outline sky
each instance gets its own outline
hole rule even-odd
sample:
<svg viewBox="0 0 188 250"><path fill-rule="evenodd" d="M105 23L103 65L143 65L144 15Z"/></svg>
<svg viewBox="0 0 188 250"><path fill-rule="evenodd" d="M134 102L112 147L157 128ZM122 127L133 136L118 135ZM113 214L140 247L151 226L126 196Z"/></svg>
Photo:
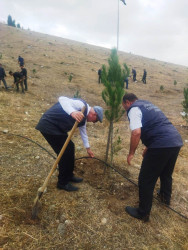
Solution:
<svg viewBox="0 0 188 250"><path fill-rule="evenodd" d="M20 23L21 27L39 32L53 35L77 41L90 44L108 48L112 48L117 47L117 37L119 37L118 49L125 52L167 62L188 66L188 0L125 0L126 4L125 6L121 0L42 0L0 0L0 22L7 22L7 18L9 14L16 23ZM119 21L119 36L118 35L118 19ZM119 5L119 13L118 10L118 3Z"/></svg>

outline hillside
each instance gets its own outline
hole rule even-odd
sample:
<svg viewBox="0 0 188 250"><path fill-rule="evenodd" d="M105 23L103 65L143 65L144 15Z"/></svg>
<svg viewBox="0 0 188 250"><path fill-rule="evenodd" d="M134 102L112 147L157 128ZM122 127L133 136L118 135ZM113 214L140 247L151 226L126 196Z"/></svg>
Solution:
<svg viewBox="0 0 188 250"><path fill-rule="evenodd" d="M41 209L38 220L31 220L31 211L38 188L42 185L54 162L53 158L32 141L36 142L41 145L54 155L53 151L35 127L42 114L52 105L56 102L58 97L62 95L73 97L78 90L82 98L91 105L99 105L106 109L101 96L103 85L98 83L97 71L102 64L107 64L110 50L103 48L27 30L16 29L0 23L0 46L1 62L7 74L6 80L8 85L12 85L13 80L8 74L9 70L19 71L17 60L18 55L23 56L28 73L28 87L29 91L24 94L18 93L13 88L6 92L0 85L0 138L1 142L0 169L1 174L0 183L1 187L0 194L0 249L106 249L111 250L122 249L188 249L188 236L187 220L161 204L154 198L150 220L147 224L133 219L125 213L124 208L128 205L136 205L138 201L138 188L121 176L124 175L136 184L141 163L143 146L140 145L132 162L132 166L128 166L125 159L129 149L130 134L128 121L125 115L116 125L122 140L122 148L115 157L114 163L121 175L109 168L104 175L104 164L100 161L89 159L76 159L76 173L84 178L84 182L79 184L80 190L74 193L68 193L56 189L57 173L51 178L46 192L41 200ZM137 71L137 83L130 82L128 92L133 92L141 99L145 99L151 101L162 109L181 134L184 142L176 166L173 177L173 191L171 207L188 217L188 171L187 167L188 157L188 130L185 123L180 114L182 110L183 88L188 87L188 68L127 53L119 52L120 63L126 63L130 68L134 67ZM88 134L92 150L97 158L104 160L108 129L108 123L105 119L102 124L88 124ZM73 137L76 147L76 158L87 156L80 137L78 130ZM147 84L142 84L141 79L144 67L148 71ZM70 73L73 77L69 83ZM161 84L165 90L160 91ZM176 79L178 85L173 85Z"/></svg>

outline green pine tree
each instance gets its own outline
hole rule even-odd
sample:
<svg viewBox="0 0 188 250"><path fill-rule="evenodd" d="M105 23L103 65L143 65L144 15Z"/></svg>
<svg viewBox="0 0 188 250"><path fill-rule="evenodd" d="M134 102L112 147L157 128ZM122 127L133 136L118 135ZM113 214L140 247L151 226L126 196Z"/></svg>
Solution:
<svg viewBox="0 0 188 250"><path fill-rule="evenodd" d="M8 15L8 17L7 22L8 26L16 27L15 20L12 19L11 15Z"/></svg>
<svg viewBox="0 0 188 250"><path fill-rule="evenodd" d="M124 69L122 69L120 63L119 65L119 61L116 49L112 49L111 52L110 58L108 60L109 67L107 68L104 64L102 67L102 83L103 83L105 87L103 91L102 92L102 97L107 107L105 114L106 119L109 121L109 129L107 143L105 159L107 163L109 152L110 149L111 160L111 164L112 164L114 152L113 147L113 136L114 122L117 122L122 116L124 112L122 108L122 98L125 93L124 88L124 82L125 78L129 76L129 72L130 72L126 64L124 64Z"/></svg>

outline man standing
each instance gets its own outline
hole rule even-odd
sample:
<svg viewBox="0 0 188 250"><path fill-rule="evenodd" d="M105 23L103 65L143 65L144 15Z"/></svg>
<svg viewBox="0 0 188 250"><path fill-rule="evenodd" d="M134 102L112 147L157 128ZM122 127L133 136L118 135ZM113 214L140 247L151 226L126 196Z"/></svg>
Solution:
<svg viewBox="0 0 188 250"><path fill-rule="evenodd" d="M158 178L160 178L160 190L159 194L162 202L170 206L170 202L172 190L172 175L174 168L180 149L183 144L181 137L177 130L170 122L160 109L148 101L140 100L132 93L129 93L124 95L122 104L127 113L130 122L131 136L129 153L127 159L128 164L130 164L140 140L146 147L143 153L143 159L139 175L138 183L139 185L139 207L135 208L127 206L125 209L128 214L140 220L148 221L152 205L153 191Z"/></svg>
<svg viewBox="0 0 188 250"><path fill-rule="evenodd" d="M133 82L136 82L136 71L133 67L132 72L133 78Z"/></svg>
<svg viewBox="0 0 188 250"><path fill-rule="evenodd" d="M23 76L25 88L25 92L26 91L28 90L27 81L27 71L25 67L23 66L21 66L21 72Z"/></svg>
<svg viewBox="0 0 188 250"><path fill-rule="evenodd" d="M18 72L14 72L14 73L11 71L10 70L9 74L14 77L14 84L16 84L16 90L18 93L19 89L19 84L20 84L22 89L22 93L24 93L23 81L23 77L22 73Z"/></svg>
<svg viewBox="0 0 188 250"><path fill-rule="evenodd" d="M24 57L23 59L20 55L18 58L18 62L20 66L24 66Z"/></svg>
<svg viewBox="0 0 188 250"><path fill-rule="evenodd" d="M126 77L124 81L126 84L126 89L128 89L128 77Z"/></svg>
<svg viewBox="0 0 188 250"><path fill-rule="evenodd" d="M103 116L103 109L99 106L90 107L85 101L81 99L71 98L61 96L56 104L44 113L36 127L37 131L38 129L51 146L57 155L58 155L62 148L68 136L67 132L71 130L76 120L80 123L78 125L83 143L86 149L89 156L94 158L94 155L90 148L86 128L86 121L94 123L98 121L102 122ZM59 171L57 187L58 189L62 189L68 191L77 191L79 187L73 186L70 182L80 183L84 179L76 177L73 173L74 169L75 153L75 149L74 142L70 141L63 155L60 160L59 165ZM86 107L84 114L81 111L84 106Z"/></svg>
<svg viewBox="0 0 188 250"><path fill-rule="evenodd" d="M6 77L6 74L4 68L3 69L2 64L0 64L0 84L1 82L2 81L6 90L8 90L8 87L6 82L4 78Z"/></svg>
<svg viewBox="0 0 188 250"><path fill-rule="evenodd" d="M142 76L142 81L145 85L146 83L146 79L147 73L145 69L144 68L143 78Z"/></svg>
<svg viewBox="0 0 188 250"><path fill-rule="evenodd" d="M101 67L98 71L98 82L100 85L101 81L101 76L102 72Z"/></svg>

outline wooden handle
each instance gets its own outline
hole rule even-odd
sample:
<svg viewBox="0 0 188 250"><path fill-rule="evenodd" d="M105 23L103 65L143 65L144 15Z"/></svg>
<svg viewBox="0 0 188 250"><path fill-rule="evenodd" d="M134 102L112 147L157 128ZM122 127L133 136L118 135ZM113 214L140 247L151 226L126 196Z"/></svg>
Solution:
<svg viewBox="0 0 188 250"><path fill-rule="evenodd" d="M40 192L42 192L43 193L45 189L50 178L54 172L64 152L69 142L70 142L71 138L79 123L76 121L67 138L57 158L53 165L53 166L50 172L44 182L42 187L40 188ZM86 107L84 106L81 111L83 114L84 112Z"/></svg>

